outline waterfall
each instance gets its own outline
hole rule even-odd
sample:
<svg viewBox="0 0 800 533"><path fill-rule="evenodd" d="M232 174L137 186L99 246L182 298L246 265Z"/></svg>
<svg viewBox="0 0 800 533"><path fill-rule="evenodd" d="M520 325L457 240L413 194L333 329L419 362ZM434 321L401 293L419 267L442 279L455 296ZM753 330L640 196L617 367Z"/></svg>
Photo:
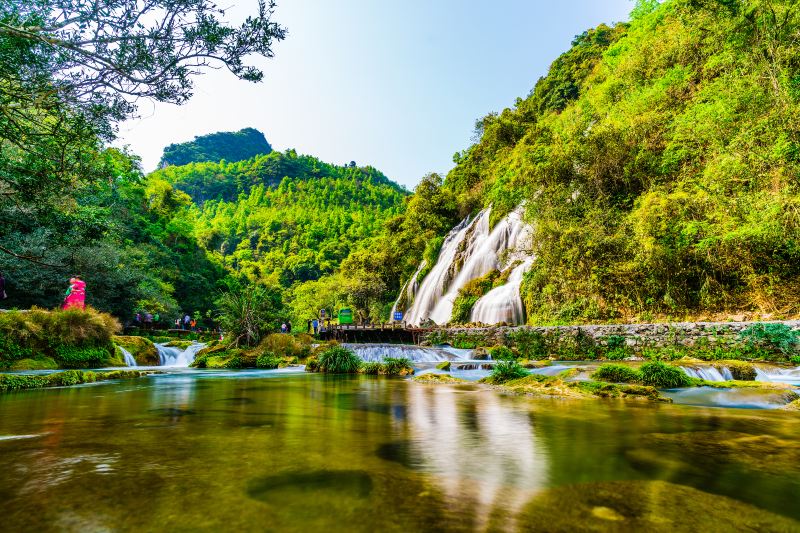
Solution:
<svg viewBox="0 0 800 533"><path fill-rule="evenodd" d="M525 247L526 241L530 236L532 228L522 220L523 207L519 206L500 221L490 230L489 223L491 207L480 212L472 222L466 219L449 233L445 240L436 263L420 286L413 304L407 311L406 322L410 324L419 324L429 318L437 324L444 324L450 321L454 302L460 290L470 281L484 275L513 261L526 258L521 249ZM515 292L508 288L503 294L519 297L518 285ZM523 271L518 274L521 281Z"/></svg>
<svg viewBox="0 0 800 533"><path fill-rule="evenodd" d="M137 364L135 359L129 351L122 347L118 346L119 349L123 355L126 366L131 367L136 367Z"/></svg>
<svg viewBox="0 0 800 533"><path fill-rule="evenodd" d="M197 343L195 342L184 350L180 348L167 346L164 344L155 344L158 351L161 366L182 367L188 367L194 361L196 354L207 345L204 343Z"/></svg>
<svg viewBox="0 0 800 533"><path fill-rule="evenodd" d="M505 284L491 290L477 301L473 307L470 320L472 322L487 324L491 325L500 323L515 324L521 324L525 322L525 309L520 294L520 287L525 273L532 264L532 259L528 258L513 269Z"/></svg>
<svg viewBox="0 0 800 533"><path fill-rule="evenodd" d="M365 362L379 362L388 357L395 358L406 358L415 363L468 360L471 355L471 351L468 353L456 354L440 348L423 347L412 345L370 344L343 343L342 346L352 351Z"/></svg>
<svg viewBox="0 0 800 533"><path fill-rule="evenodd" d="M782 368L773 366L761 365L756 365L756 381L775 382L786 383L798 386L800 386L800 367L792 368Z"/></svg>
<svg viewBox="0 0 800 533"><path fill-rule="evenodd" d="M418 324L427 319L436 302L443 294L452 277L451 267L458 251L468 231L480 217L471 223L468 216L458 225L450 231L444 240L436 263L420 285L413 303L406 312L405 321L410 324Z"/></svg>

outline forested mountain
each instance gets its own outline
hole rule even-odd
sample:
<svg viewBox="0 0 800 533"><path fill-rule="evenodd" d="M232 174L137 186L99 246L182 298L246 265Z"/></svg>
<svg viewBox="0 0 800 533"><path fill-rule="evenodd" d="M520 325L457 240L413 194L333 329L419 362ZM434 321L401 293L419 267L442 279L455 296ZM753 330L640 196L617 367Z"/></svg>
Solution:
<svg viewBox="0 0 800 533"><path fill-rule="evenodd" d="M193 233L202 247L232 271L243 275L251 281L274 282L285 288L332 273L350 252L364 246L369 238L379 232L386 220L402 211L407 192L373 167L338 166L325 163L314 157L299 155L290 150L284 153L276 152L237 163L199 163L159 170L148 176L149 186L160 189L174 188L188 193L196 205L189 209Z"/></svg>
<svg viewBox="0 0 800 533"><path fill-rule="evenodd" d="M172 144L165 148L158 167L164 167L170 165L182 165L200 162L218 162L224 160L231 162L241 161L262 154L269 154L272 150L263 133L253 128L245 128L236 132L218 132L202 136L196 136L194 140L188 142Z"/></svg>

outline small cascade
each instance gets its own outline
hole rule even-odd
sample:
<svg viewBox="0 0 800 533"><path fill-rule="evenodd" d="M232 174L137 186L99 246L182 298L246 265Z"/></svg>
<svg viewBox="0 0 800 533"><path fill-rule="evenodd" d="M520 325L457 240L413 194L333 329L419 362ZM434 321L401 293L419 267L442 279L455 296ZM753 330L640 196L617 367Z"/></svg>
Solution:
<svg viewBox="0 0 800 533"><path fill-rule="evenodd" d="M782 368L774 366L759 365L755 365L756 373L756 381L773 382L786 383L798 386L800 386L800 367L790 368Z"/></svg>
<svg viewBox="0 0 800 533"><path fill-rule="evenodd" d="M380 362L387 358L405 358L415 363L467 360L471 354L455 354L441 348L423 347L413 345L367 344L345 343L342 346L352 351L365 362Z"/></svg>
<svg viewBox="0 0 800 533"><path fill-rule="evenodd" d="M726 381L729 379L733 379L730 371L728 368L724 368L723 372L712 366L705 366L689 367L681 366L680 368L690 377L715 382L721 382ZM725 375L730 376L730 378L726 378Z"/></svg>
<svg viewBox="0 0 800 533"><path fill-rule="evenodd" d="M419 324L428 319L438 324L444 324L450 321L454 302L460 290L470 281L518 260L531 260L523 251L526 246L533 228L522 220L523 209L522 205L498 222L492 230L489 225L491 207L480 212L472 222L466 219L449 233L445 240L436 263L422 282L412 305L406 313L406 323ZM498 293L515 300L519 299L519 285ZM521 269L518 273L520 283L525 270ZM500 301L496 299L492 305L498 306ZM524 317L513 323L520 323L524 321ZM512 310L517 307L516 302L511 305ZM488 311L490 307L485 304L483 308ZM492 298L498 298L497 292Z"/></svg>
<svg viewBox="0 0 800 533"><path fill-rule="evenodd" d="M196 343L196 342L184 349L177 347L166 346L165 344L155 344L158 351L160 363L161 366L180 367L188 367L194 361L196 354L207 345L204 343Z"/></svg>
<svg viewBox="0 0 800 533"><path fill-rule="evenodd" d="M126 366L131 367L136 367L137 364L135 359L129 351L122 347L118 346L119 349L123 355Z"/></svg>
<svg viewBox="0 0 800 533"><path fill-rule="evenodd" d="M405 283L401 289L400 294L393 305L390 316L392 320L402 301L405 300L407 306L414 302L418 290L420 285L419 274L427 265L427 261L423 260L411 278Z"/></svg>
<svg viewBox="0 0 800 533"><path fill-rule="evenodd" d="M500 323L515 324L521 324L525 322L525 310L520 294L520 287L525 273L530 267L533 261L529 257L513 269L505 284L491 290L477 301L473 307L470 320L472 322L492 325Z"/></svg>

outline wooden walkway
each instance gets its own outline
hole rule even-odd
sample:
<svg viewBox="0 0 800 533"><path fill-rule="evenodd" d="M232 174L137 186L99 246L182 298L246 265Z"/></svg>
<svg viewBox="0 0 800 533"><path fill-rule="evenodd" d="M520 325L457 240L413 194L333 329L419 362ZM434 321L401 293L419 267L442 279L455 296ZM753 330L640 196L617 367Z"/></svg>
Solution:
<svg viewBox="0 0 800 533"><path fill-rule="evenodd" d="M399 324L382 324L369 326L351 325L331 325L326 330L319 333L319 339L324 340L336 340L340 342L357 343L390 343L419 344L425 334L431 331L431 329L405 327Z"/></svg>

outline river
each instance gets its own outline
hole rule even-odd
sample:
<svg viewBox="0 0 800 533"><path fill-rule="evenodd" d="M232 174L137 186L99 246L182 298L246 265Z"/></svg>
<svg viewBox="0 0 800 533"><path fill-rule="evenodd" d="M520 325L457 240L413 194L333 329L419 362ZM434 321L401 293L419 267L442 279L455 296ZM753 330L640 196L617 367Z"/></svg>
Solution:
<svg viewBox="0 0 800 533"><path fill-rule="evenodd" d="M505 396L475 385L426 385L403 379L313 375L290 369L275 371L200 371L173 368L164 374L128 381L0 395L0 507L3 530L141 531L162 530L264 531L450 531L539 529L546 516L553 531L565 516L576 526L596 524L632 529L657 511L665 531L742 524L740 514L779 528L780 516L800 520L800 474L800 417L788 412L609 401L571 401ZM601 504L591 500L609 492Z"/></svg>

